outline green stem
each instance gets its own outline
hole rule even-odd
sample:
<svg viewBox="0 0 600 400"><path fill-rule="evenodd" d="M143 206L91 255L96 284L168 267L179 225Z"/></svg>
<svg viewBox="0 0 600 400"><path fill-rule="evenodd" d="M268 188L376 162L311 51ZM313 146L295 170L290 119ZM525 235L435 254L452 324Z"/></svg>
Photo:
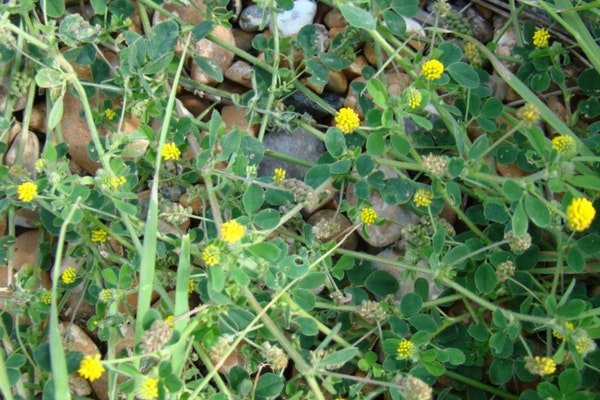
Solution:
<svg viewBox="0 0 600 400"><path fill-rule="evenodd" d="M477 380L463 376L453 371L446 370L445 375L455 380L469 385L504 399L511 400L518 400L519 397L485 384Z"/></svg>
<svg viewBox="0 0 600 400"><path fill-rule="evenodd" d="M278 78L278 71L280 58L278 29L277 24L277 14L275 11L271 11L271 20L273 26L271 30L273 37L274 48L273 53L273 63L271 75L271 82L267 101L258 134L258 140L262 143L268 123L272 106L274 101Z"/></svg>

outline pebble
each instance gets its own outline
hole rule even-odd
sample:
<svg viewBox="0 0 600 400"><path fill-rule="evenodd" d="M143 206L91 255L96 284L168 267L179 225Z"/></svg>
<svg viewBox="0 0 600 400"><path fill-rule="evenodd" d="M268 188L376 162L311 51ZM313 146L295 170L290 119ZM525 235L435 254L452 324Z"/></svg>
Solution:
<svg viewBox="0 0 600 400"><path fill-rule="evenodd" d="M162 6L168 11L179 17L183 21L188 24L195 25L205 20L204 13L206 6L203 0L192 0L187 2L189 5L185 6L175 4L171 2L165 2ZM153 24L155 25L168 19L168 17L164 16L158 12L155 12L153 16ZM190 4L188 3L196 3L194 4Z"/></svg>
<svg viewBox="0 0 600 400"><path fill-rule="evenodd" d="M231 29L235 40L236 47L245 51L250 51L253 49L252 42L255 36L255 33L246 32L240 29Z"/></svg>
<svg viewBox="0 0 600 400"><path fill-rule="evenodd" d="M225 49L213 42L205 38L197 42L195 45L196 55L208 58L215 62L222 72L226 71L233 61L234 57L234 53ZM231 29L218 25L212 30L212 35L218 38L232 46L235 46L235 39ZM191 69L191 77L197 82L212 85L218 82L207 74L194 62Z"/></svg>
<svg viewBox="0 0 600 400"><path fill-rule="evenodd" d="M186 93L179 96L178 97L185 109L189 111L194 117L197 117L208 109L211 105L209 101L200 98L193 94L189 93ZM210 117L207 114L205 117L206 118Z"/></svg>
<svg viewBox="0 0 600 400"><path fill-rule="evenodd" d="M329 28L343 28L348 24L340 12L336 9L331 9L324 17L324 24Z"/></svg>
<svg viewBox="0 0 600 400"><path fill-rule="evenodd" d="M307 223L313 227L320 223L327 222L334 224L337 228L329 235L319 239L324 243L334 240L339 243L347 233L346 230L352 226L352 222L344 215L333 210L329 209L325 209L316 212L308 218ZM349 250L355 250L358 244L358 237L356 232L352 232L344 242L339 247Z"/></svg>
<svg viewBox="0 0 600 400"><path fill-rule="evenodd" d="M317 7L315 2L310 0L298 0L294 2L292 10L282 12L277 15L277 26L280 37L288 37L297 34L301 29L303 27L312 23L316 13ZM270 29L273 30L273 23L270 24Z"/></svg>
<svg viewBox="0 0 600 400"><path fill-rule="evenodd" d="M324 88L334 93L345 94L348 88L348 80L345 74L341 71L329 71L329 80Z"/></svg>
<svg viewBox="0 0 600 400"><path fill-rule="evenodd" d="M486 44L492 40L494 35L494 30L492 24L481 15L477 10L473 8L469 8L466 12L466 16L468 19L471 26L473 32L473 36L478 40L484 44Z"/></svg>
<svg viewBox="0 0 600 400"><path fill-rule="evenodd" d="M257 32L261 30L260 28L264 17L265 21L265 25L263 25L263 28L270 24L270 15L268 12L265 16L265 9L258 6L259 5L252 4L244 9L241 14L239 21L240 28L244 31L249 32Z"/></svg>
<svg viewBox="0 0 600 400"><path fill-rule="evenodd" d="M317 120L323 119L325 117L330 115L330 113L301 92L297 91L284 100L284 104L288 106L293 106L295 111L301 114L307 113ZM327 103L337 110L343 106L344 98L334 93L325 92L320 97Z"/></svg>
<svg viewBox="0 0 600 400"><path fill-rule="evenodd" d="M227 79L245 86L252 89L252 79L254 72L254 70L252 66L244 61L239 60L235 62L226 70L224 74Z"/></svg>
<svg viewBox="0 0 600 400"><path fill-rule="evenodd" d="M297 128L293 131L283 131L267 133L264 138L263 143L266 149L277 151L288 155L294 158L301 159L311 162L316 162L319 157L325 150L323 142L302 128ZM306 172L307 168L294 164L265 156L262 160L259 166L259 176L272 176L273 172L275 168L282 168L286 170L286 177L303 180Z"/></svg>
<svg viewBox="0 0 600 400"><path fill-rule="evenodd" d="M429 299L435 299L441 294L443 290L437 287L432 277L432 275L418 272L415 279L410 279L404 280L402 276L405 270L402 268L395 265L388 264L381 262L372 262L373 269L386 271L397 279L400 286L395 295L396 299L399 300L406 294L414 292L414 281L418 278L425 278L429 283ZM396 261L403 256L404 252L399 250L396 246L381 251L377 256L392 261ZM427 267L427 261L423 260L417 264L420 267Z"/></svg>
<svg viewBox="0 0 600 400"><path fill-rule="evenodd" d="M314 24L317 37L317 51L320 52L326 52L328 48L329 48L330 40L326 26L325 26L321 24Z"/></svg>
<svg viewBox="0 0 600 400"><path fill-rule="evenodd" d="M399 96L409 86L410 82L410 78L407 74L399 72L393 71L389 71L384 74L384 82L388 89L388 94Z"/></svg>
<svg viewBox="0 0 600 400"><path fill-rule="evenodd" d="M24 144L21 165L30 177L35 178L37 175L35 164L39 157L40 151L40 145L39 140L35 134L29 130L25 132L19 128L18 133L12 142L7 152L6 152L4 161L6 166L12 166L16 164L18 152L22 142L24 139ZM22 135L26 135L25 139Z"/></svg>
<svg viewBox="0 0 600 400"><path fill-rule="evenodd" d="M222 118L226 126L227 132L231 131L237 126L241 131L246 132L250 135L254 137L257 135L259 126L258 124L250 124L246 116L248 110L244 108L233 106L235 105L227 105L222 108L221 113Z"/></svg>
<svg viewBox="0 0 600 400"><path fill-rule="evenodd" d="M369 64L364 56L361 55L356 57L356 58L350 65L350 66L345 69L344 72L349 80L352 80L360 76L361 76L363 68Z"/></svg>

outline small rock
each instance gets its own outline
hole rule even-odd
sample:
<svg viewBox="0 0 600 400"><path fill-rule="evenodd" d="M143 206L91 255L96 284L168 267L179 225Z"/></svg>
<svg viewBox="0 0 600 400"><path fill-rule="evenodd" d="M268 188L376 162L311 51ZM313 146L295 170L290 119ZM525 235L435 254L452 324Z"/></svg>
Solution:
<svg viewBox="0 0 600 400"><path fill-rule="evenodd" d="M512 27L509 27L506 31L498 40L498 42L494 51L497 54L503 56L512 56L512 52L514 47L517 43L517 39L514 31ZM502 62L509 67L511 64L504 62Z"/></svg>
<svg viewBox="0 0 600 400"><path fill-rule="evenodd" d="M568 114L565 105L559 99L557 95L552 95L547 98L547 102L548 108L564 122L568 122ZM546 124L549 132L554 136L559 135L559 132L554 129L550 124Z"/></svg>
<svg viewBox="0 0 600 400"><path fill-rule="evenodd" d="M475 7L477 10L482 16L484 18L488 20L492 18L493 14L493 13L489 8L484 6L484 5L477 3L476 2Z"/></svg>
<svg viewBox="0 0 600 400"><path fill-rule="evenodd" d="M496 168L498 172L501 176L513 178L523 177L529 175L529 173L521 170L516 163L510 164L503 164L498 162L496 164Z"/></svg>
<svg viewBox="0 0 600 400"><path fill-rule="evenodd" d="M29 130L25 132L21 129L20 129L18 134L13 140L11 145L5 155L5 165L12 166L16 164L19 149L22 145L20 141L24 141L23 146L23 152L21 160L21 165L30 177L35 178L37 175L35 164L39 157L40 151L40 145L39 140L35 134Z"/></svg>
<svg viewBox="0 0 600 400"><path fill-rule="evenodd" d="M324 25L320 24L314 24L316 33L317 35L317 52L326 52L329 47L330 41L327 28Z"/></svg>
<svg viewBox="0 0 600 400"><path fill-rule="evenodd" d="M244 9L241 14L239 21L240 28L244 31L249 32L257 32L261 30L261 23L263 28L270 24L270 14L263 9L257 5L253 4ZM264 24L262 23L264 18Z"/></svg>
<svg viewBox="0 0 600 400"><path fill-rule="evenodd" d="M204 21L204 12L206 8L203 0L191 0L186 3L192 3L187 6L179 5L169 2L165 2L161 7L177 16L183 21L188 24L195 25ZM153 24L155 25L160 22L166 21L169 18L156 11L153 16Z"/></svg>
<svg viewBox="0 0 600 400"><path fill-rule="evenodd" d="M185 207L190 207L195 215L201 215L204 209L204 205L200 197L195 197L191 199L190 200L190 196L186 193L181 196L179 200L179 203Z"/></svg>
<svg viewBox="0 0 600 400"><path fill-rule="evenodd" d="M308 77L300 78L300 82L314 92L320 95L322 94L325 88L324 86L319 86L309 80Z"/></svg>
<svg viewBox="0 0 600 400"><path fill-rule="evenodd" d="M26 208L21 208L17 209L15 217L15 224L18 226L28 228L36 228L41 226L39 211ZM0 237L2 234L0 231Z"/></svg>
<svg viewBox="0 0 600 400"><path fill-rule="evenodd" d="M45 103L39 103L34 105L32 109L29 128L33 131L41 133L45 133L47 129L46 128L46 110Z"/></svg>
<svg viewBox="0 0 600 400"><path fill-rule="evenodd" d="M265 135L263 143L265 148L287 154L292 157L309 161L316 162L318 158L325 150L323 142L306 131L301 128L297 128L291 132L284 131L269 133ZM299 179L303 180L307 168L273 158L265 156L259 166L259 176L271 176L275 168L282 168L286 170L286 177Z"/></svg>
<svg viewBox="0 0 600 400"><path fill-rule="evenodd" d="M233 61L234 55L232 52L221 47L208 39L204 38L199 41L195 44L195 49L198 56L206 57L214 61L223 73L230 66ZM207 74L194 62L191 69L191 77L196 81L203 84L215 84L217 80L215 80ZM212 35L226 42L232 46L235 46L235 40L231 29L218 25L212 30Z"/></svg>
<svg viewBox="0 0 600 400"><path fill-rule="evenodd" d="M230 93L231 94L243 94L247 92L248 88L241 85L235 82L233 82L229 80L225 80L225 81L217 85L216 88Z"/></svg>
<svg viewBox="0 0 600 400"><path fill-rule="evenodd" d="M324 20L324 24L329 28L344 28L347 24L346 20L344 18L340 12L336 9L332 9L325 15Z"/></svg>
<svg viewBox="0 0 600 400"><path fill-rule="evenodd" d="M331 40L332 39L339 34L343 33L346 29L347 28L330 28L328 32L328 36Z"/></svg>
<svg viewBox="0 0 600 400"><path fill-rule="evenodd" d="M281 37L288 37L297 34L301 28L312 23L315 16L317 8L316 3L310 0L298 0L294 2L292 10L282 12L277 15L277 24L278 31ZM270 29L273 30L273 24L271 23Z"/></svg>
<svg viewBox="0 0 600 400"><path fill-rule="evenodd" d="M320 210L324 208L331 203L334 197L338 192L333 186L330 184L322 190L319 194L319 201L315 204L309 204L302 208L301 213L305 218Z"/></svg>
<svg viewBox="0 0 600 400"><path fill-rule="evenodd" d="M194 117L198 117L200 115L210 107L210 103L206 100L200 98L190 93L186 93L179 96L178 97L182 104Z"/></svg>
<svg viewBox="0 0 600 400"><path fill-rule="evenodd" d="M344 70L344 72L349 80L354 79L362 75L362 69L369 64L364 56L360 55L355 59L349 67Z"/></svg>
<svg viewBox="0 0 600 400"><path fill-rule="evenodd" d="M160 190L160 194L165 198L172 202L177 202L183 193L185 193L185 189L182 187L177 185L173 185L167 186L168 185L163 185Z"/></svg>
<svg viewBox="0 0 600 400"><path fill-rule="evenodd" d="M252 42L255 36L255 34L244 31L240 29L231 29L235 40L236 47L241 49L245 51L250 51L253 49Z"/></svg>
<svg viewBox="0 0 600 400"><path fill-rule="evenodd" d="M345 94L348 88L348 81L345 74L341 71L328 71L329 77L328 82L325 87L328 91L329 90L334 93Z"/></svg>
<svg viewBox="0 0 600 400"><path fill-rule="evenodd" d="M483 17L475 8L470 8L465 12L471 26L473 32L473 36L478 40L484 44L486 44L492 40L493 40L494 32L493 28L490 22Z"/></svg>
<svg viewBox="0 0 600 400"><path fill-rule="evenodd" d="M310 99L302 92L296 91L285 99L284 102L287 106L293 106L295 111L301 114L307 113L317 120L319 120L331 114L315 102ZM344 100L342 97L337 94L326 92L319 96L336 110L342 107Z"/></svg>
<svg viewBox="0 0 600 400"><path fill-rule="evenodd" d="M338 213L334 210L328 209L317 211L317 212L310 216L307 223L313 226L313 232L318 239L325 243L334 240L339 243L347 233L353 224L345 215ZM343 241L340 247L345 249L352 250L356 249L358 242L358 238L356 232L352 232L345 241Z"/></svg>
<svg viewBox="0 0 600 400"><path fill-rule="evenodd" d="M385 73L384 77L385 79L385 84L388 88L388 94L393 95L399 96L409 85L411 80L408 75L401 72L390 71Z"/></svg>
<svg viewBox="0 0 600 400"><path fill-rule="evenodd" d="M71 392L78 396L87 396L92 393L92 389L90 385L87 381L77 374L72 374L68 376L68 382L69 388Z"/></svg>
<svg viewBox="0 0 600 400"><path fill-rule="evenodd" d="M249 88L252 88L252 79L254 72L254 70L252 66L244 61L239 60L235 62L226 70L224 74L226 78L232 81L243 85Z"/></svg>
<svg viewBox="0 0 600 400"><path fill-rule="evenodd" d="M403 228L414 223L419 219L407 208L399 205L390 205L385 202L379 193L374 191L369 198L369 202L372 208L376 211L379 218L385 219L384 223L380 225L370 225L366 227L368 237L359 230L359 235L368 243L374 247L384 247L396 242L401 238ZM356 198L353 185L349 185L346 194L346 198L351 205L356 204Z"/></svg>
<svg viewBox="0 0 600 400"><path fill-rule="evenodd" d="M441 294L442 290L437 287L432 277L432 275L419 272L416 273L416 279L404 279L402 275L405 271L404 269L398 266L384 263L382 262L373 262L373 268L377 270L382 270L387 272L398 280L400 286L395 296L397 300L401 299L405 294L414 292L414 281L418 278L423 278L429 282L429 299L435 299ZM392 261L397 261L404 253L394 246L380 252L377 256ZM418 267L426 267L428 263L424 260L418 263Z"/></svg>
<svg viewBox="0 0 600 400"><path fill-rule="evenodd" d="M246 117L247 110L243 108L237 107L233 105L227 105L222 108L221 112L222 118L226 126L227 131L231 131L236 125L241 131L248 132L251 136L256 137L258 130L258 124L250 124Z"/></svg>

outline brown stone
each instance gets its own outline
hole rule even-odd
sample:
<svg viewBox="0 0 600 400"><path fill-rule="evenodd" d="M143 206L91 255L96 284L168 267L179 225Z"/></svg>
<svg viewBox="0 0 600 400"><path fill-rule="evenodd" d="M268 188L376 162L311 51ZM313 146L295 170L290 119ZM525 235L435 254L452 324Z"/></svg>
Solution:
<svg viewBox="0 0 600 400"><path fill-rule="evenodd" d="M227 79L245 86L252 89L252 79L254 71L251 65L243 61L236 61L226 70L224 74Z"/></svg>
<svg viewBox="0 0 600 400"><path fill-rule="evenodd" d="M475 3L475 6L477 10L483 17L483 18L488 19L488 20L492 18L493 14L493 12L488 8L483 5L479 4L480 3Z"/></svg>
<svg viewBox="0 0 600 400"><path fill-rule="evenodd" d="M236 125L241 131L248 132L251 136L256 137L259 128L258 124L251 124L247 119L246 114L248 110L243 108L238 107L233 105L227 105L222 108L221 112L222 118L225 123L227 131L231 131Z"/></svg>
<svg viewBox="0 0 600 400"><path fill-rule="evenodd" d="M303 84L314 92L318 94L322 94L324 90L324 86L319 86L313 83L306 77L300 79L301 83Z"/></svg>
<svg viewBox="0 0 600 400"><path fill-rule="evenodd" d="M519 177L523 177L529 175L529 173L519 169L516 163L510 164L506 164L496 163L496 168L498 172L501 176L514 178Z"/></svg>
<svg viewBox="0 0 600 400"><path fill-rule="evenodd" d="M237 47L245 51L250 51L253 49L252 45L252 41L255 37L255 33L246 32L240 29L233 29L232 31L234 38L236 46Z"/></svg>
<svg viewBox="0 0 600 400"><path fill-rule="evenodd" d="M198 56L206 57L214 61L223 73L231 64L234 57L234 53L221 47L208 39L205 38L195 43L195 49ZM219 25L214 28L212 32L213 36L222 40L235 47L235 40L231 29ZM196 81L203 84L216 84L215 80L207 74L194 62L191 69L191 77Z"/></svg>
<svg viewBox="0 0 600 400"><path fill-rule="evenodd" d="M179 199L179 203L185 207L190 207L195 215L200 215L202 214L204 209L204 205L200 197L195 197L190 200L188 195L187 193L182 195Z"/></svg>
<svg viewBox="0 0 600 400"><path fill-rule="evenodd" d="M206 8L203 0L192 0L189 6L178 5L170 2L165 2L162 6L164 9L174 14L187 24L195 25L203 21L204 21L204 12ZM153 18L153 23L156 24L163 21L167 21L168 17L163 15L158 12L155 12Z"/></svg>
<svg viewBox="0 0 600 400"><path fill-rule="evenodd" d="M41 133L46 133L46 108L45 103L39 103L34 105L32 109L30 120L30 126L29 124L30 129L36 132Z"/></svg>
<svg viewBox="0 0 600 400"><path fill-rule="evenodd" d="M409 76L403 73L394 71L390 71L385 73L384 77L385 79L385 84L388 88L388 94L393 95L400 96L402 93L410 83L410 79Z"/></svg>
<svg viewBox="0 0 600 400"><path fill-rule="evenodd" d="M178 97L181 102L186 109L195 117L197 117L206 111L210 106L210 102L206 100L200 98L193 94L185 93ZM203 119L209 118L207 113Z"/></svg>
<svg viewBox="0 0 600 400"><path fill-rule="evenodd" d="M362 75L362 69L369 64L364 56L361 55L356 57L356 58L349 67L344 70L344 72L349 80L354 79Z"/></svg>
<svg viewBox="0 0 600 400"><path fill-rule="evenodd" d="M336 9L331 9L324 17L324 24L329 28L343 28L348 24L340 12Z"/></svg>
<svg viewBox="0 0 600 400"><path fill-rule="evenodd" d="M16 137L15 137L6 153L4 161L6 166L12 166L16 164L20 146L23 146L23 152L20 165L21 165L30 177L35 178L37 175L35 164L39 157L40 151L40 145L39 140L33 132L20 129Z"/></svg>
<svg viewBox="0 0 600 400"><path fill-rule="evenodd" d="M225 91L230 93L231 94L243 94L247 92L248 88L237 83L226 79L223 82L216 86L217 89Z"/></svg>
<svg viewBox="0 0 600 400"><path fill-rule="evenodd" d="M328 82L325 87L325 88L332 92L341 94L345 94L348 88L348 80L345 74L341 71L328 71L329 78Z"/></svg>
<svg viewBox="0 0 600 400"><path fill-rule="evenodd" d="M565 105L560 101L558 96L554 95L547 98L547 104L548 108L564 122L567 122L568 118L568 114ZM549 124L546 124L546 126L553 137L554 136L561 134Z"/></svg>
<svg viewBox="0 0 600 400"><path fill-rule="evenodd" d="M345 31L346 28L344 27L342 28L330 28L328 32L328 36L331 40L332 39L339 34Z"/></svg>
<svg viewBox="0 0 600 400"><path fill-rule="evenodd" d="M20 208L16 210L15 220L15 224L22 227L29 228L36 228L41 226L39 212L35 210L27 208Z"/></svg>
<svg viewBox="0 0 600 400"><path fill-rule="evenodd" d="M451 206L447 203L445 203L443 208L440 214L439 213L439 217L445 219L450 225L454 225L456 223L457 219L457 214Z"/></svg>

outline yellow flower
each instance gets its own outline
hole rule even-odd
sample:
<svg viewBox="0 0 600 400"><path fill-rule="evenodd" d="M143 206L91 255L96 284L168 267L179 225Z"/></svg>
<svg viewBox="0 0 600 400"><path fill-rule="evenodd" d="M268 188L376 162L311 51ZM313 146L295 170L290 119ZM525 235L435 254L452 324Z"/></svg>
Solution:
<svg viewBox="0 0 600 400"><path fill-rule="evenodd" d="M224 222L221 228L221 237L225 242L232 243L239 241L245 234L245 230L244 226L239 223L235 220Z"/></svg>
<svg viewBox="0 0 600 400"><path fill-rule="evenodd" d="M428 207L431 203L433 199L433 194L429 191L425 189L418 189L415 193L413 199L413 201L417 207Z"/></svg>
<svg viewBox="0 0 600 400"><path fill-rule="evenodd" d="M523 121L525 125L530 126L534 124L539 120L540 114L539 109L535 105L528 103L523 106L519 111L518 116Z"/></svg>
<svg viewBox="0 0 600 400"><path fill-rule="evenodd" d="M595 216L596 212L591 201L590 201L585 198L574 198L566 209L568 228L574 231L579 232L586 230L591 224Z"/></svg>
<svg viewBox="0 0 600 400"><path fill-rule="evenodd" d="M216 245L210 244L203 249L202 254L202 258L205 264L209 266L215 266L219 264L221 251ZM224 223L223 227L226 225ZM243 232L242 235L243 237Z"/></svg>
<svg viewBox="0 0 600 400"><path fill-rule="evenodd" d="M189 279L188 284L188 294L191 294L195 292L195 281L193 279Z"/></svg>
<svg viewBox="0 0 600 400"><path fill-rule="evenodd" d="M118 189L126 183L126 178L123 176L119 176L117 177L113 177L108 179L107 182L107 186L114 190Z"/></svg>
<svg viewBox="0 0 600 400"><path fill-rule="evenodd" d="M533 38L533 45L539 48L547 47L549 43L549 41L550 35L548 30L544 28L537 28L534 33Z"/></svg>
<svg viewBox="0 0 600 400"><path fill-rule="evenodd" d="M34 165L37 172L40 173L41 173L46 165L46 161L43 159L38 159L35 163Z"/></svg>
<svg viewBox="0 0 600 400"><path fill-rule="evenodd" d="M173 315L169 315L164 318L164 322L168 324L169 328L172 329L174 328L175 318Z"/></svg>
<svg viewBox="0 0 600 400"><path fill-rule="evenodd" d="M44 304L49 305L51 304L51 292L48 290L46 290L40 294L40 299Z"/></svg>
<svg viewBox="0 0 600 400"><path fill-rule="evenodd" d="M335 123L337 128L341 130L344 134L348 134L352 133L359 127L360 123L360 119L357 113L351 108L347 107L342 107L338 112L335 118Z"/></svg>
<svg viewBox="0 0 600 400"><path fill-rule="evenodd" d="M285 180L286 174L286 170L282 168L276 168L274 169L273 178L272 176L273 182L277 185L281 185L281 183Z"/></svg>
<svg viewBox="0 0 600 400"><path fill-rule="evenodd" d="M176 161L180 159L181 153L180 151L174 142L168 142L170 143L165 143L162 149L161 155L164 160L172 160Z"/></svg>
<svg viewBox="0 0 600 400"><path fill-rule="evenodd" d="M566 337L567 332L575 330L574 329L574 325L570 322L566 322L562 328L561 331L555 330L552 331L553 336L558 339L564 341Z"/></svg>
<svg viewBox="0 0 600 400"><path fill-rule="evenodd" d="M471 64L476 65L476 66L481 64L482 60L481 61L481 56L478 49L476 44L473 42L470 42L466 43L463 50L466 58Z"/></svg>
<svg viewBox="0 0 600 400"><path fill-rule="evenodd" d="M108 303L112 301L114 298L114 293L112 289L102 289L99 294L99 300L104 303Z"/></svg>
<svg viewBox="0 0 600 400"><path fill-rule="evenodd" d="M415 346L411 341L404 339L402 339L398 345L396 352L399 359L410 359L414 356L415 350Z"/></svg>
<svg viewBox="0 0 600 400"><path fill-rule="evenodd" d="M594 340L593 340L582 330L574 339L574 343L576 352L578 353L583 357L592 352L596 350L597 346Z"/></svg>
<svg viewBox="0 0 600 400"><path fill-rule="evenodd" d="M36 184L32 182L24 182L18 186L17 191L18 196L18 200L24 202L31 202L33 199L38 194L37 189L38 188Z"/></svg>
<svg viewBox="0 0 600 400"><path fill-rule="evenodd" d="M152 400L158 398L158 379L152 378L146 378L139 384L136 395L139 399L144 400Z"/></svg>
<svg viewBox="0 0 600 400"><path fill-rule="evenodd" d="M534 356L536 357L526 357L525 362L525 367L533 374L542 376L551 374L555 372L557 367L555 362L552 358L546 357Z"/></svg>
<svg viewBox="0 0 600 400"><path fill-rule="evenodd" d="M108 236L107 232L103 229L94 229L96 230L92 230L91 235L90 237L92 242L97 243L104 243L108 240Z"/></svg>
<svg viewBox="0 0 600 400"><path fill-rule="evenodd" d="M432 59L424 63L421 68L421 72L426 80L435 80L440 79L444 71L444 65L440 61L436 59Z"/></svg>
<svg viewBox="0 0 600 400"><path fill-rule="evenodd" d="M74 267L68 267L63 271L61 275L61 279L64 284L71 284L76 280L77 274L77 273Z"/></svg>
<svg viewBox="0 0 600 400"><path fill-rule="evenodd" d="M378 214L377 216L377 212L372 208L370 207L366 207L360 210L360 221L366 225L370 225L372 224L376 221Z"/></svg>
<svg viewBox="0 0 600 400"><path fill-rule="evenodd" d="M408 91L407 100L407 101L409 108L413 109L417 109L421 104L422 100L422 96L420 92L416 89L411 87Z"/></svg>
<svg viewBox="0 0 600 400"><path fill-rule="evenodd" d="M571 137L566 135L557 136L551 140L552 144L552 148L559 153L573 153L576 149L576 144L575 140Z"/></svg>
<svg viewBox="0 0 600 400"><path fill-rule="evenodd" d="M78 371L78 374L85 379L92 381L99 379L105 370L100 361L100 354L97 354L93 356L85 355L81 361Z"/></svg>
<svg viewBox="0 0 600 400"><path fill-rule="evenodd" d="M116 113L113 109L109 108L107 108L104 110L104 114L107 119L111 121L113 120L116 115Z"/></svg>

